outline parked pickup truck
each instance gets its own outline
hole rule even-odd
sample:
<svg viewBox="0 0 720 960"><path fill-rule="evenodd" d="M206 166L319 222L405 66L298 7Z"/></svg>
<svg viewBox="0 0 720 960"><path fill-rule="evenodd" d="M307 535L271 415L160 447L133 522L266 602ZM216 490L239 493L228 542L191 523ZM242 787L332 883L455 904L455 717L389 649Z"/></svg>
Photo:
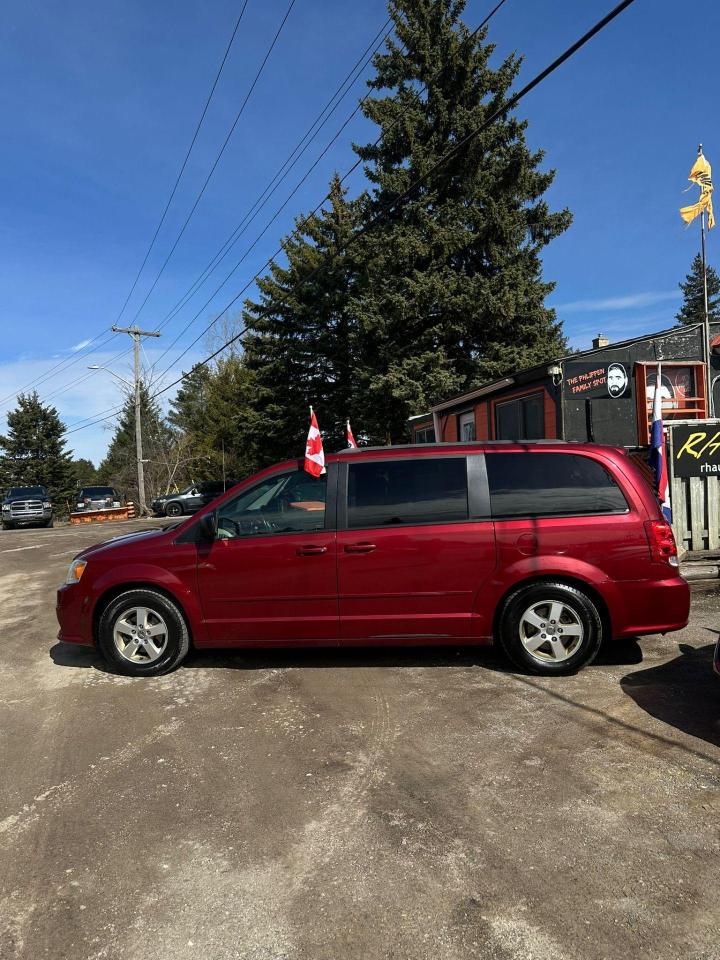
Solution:
<svg viewBox="0 0 720 960"><path fill-rule="evenodd" d="M46 487L39 485L24 487L13 487L9 489L2 502L2 528L6 530L19 526L38 524L45 527L53 527L53 508L49 493Z"/></svg>
<svg viewBox="0 0 720 960"><path fill-rule="evenodd" d="M108 486L89 486L81 489L77 494L76 499L75 512L98 511L123 506L124 501L121 495L115 488Z"/></svg>

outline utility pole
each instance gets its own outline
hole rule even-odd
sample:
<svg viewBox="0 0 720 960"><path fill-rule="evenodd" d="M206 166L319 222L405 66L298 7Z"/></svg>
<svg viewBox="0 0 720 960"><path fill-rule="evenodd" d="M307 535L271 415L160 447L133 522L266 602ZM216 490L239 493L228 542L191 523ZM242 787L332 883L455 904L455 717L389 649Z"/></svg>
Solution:
<svg viewBox="0 0 720 960"><path fill-rule="evenodd" d="M706 365L705 370L706 386L708 402L707 407L707 415L712 418L714 416L712 388L712 366L710 340L710 326L708 304L706 252L705 245L705 209L702 209L700 218L701 234L701 255L703 276L704 308L703 334L704 346L703 358ZM698 147L698 157L702 156L702 143Z"/></svg>
<svg viewBox="0 0 720 960"><path fill-rule="evenodd" d="M144 478L144 465L142 441L141 408L141 392L140 347L142 337L159 337L161 333L144 331L137 327L122 328L112 325L112 332L125 333L133 337L134 349L134 383L135 405L136 447L139 506L139 515L147 515Z"/></svg>

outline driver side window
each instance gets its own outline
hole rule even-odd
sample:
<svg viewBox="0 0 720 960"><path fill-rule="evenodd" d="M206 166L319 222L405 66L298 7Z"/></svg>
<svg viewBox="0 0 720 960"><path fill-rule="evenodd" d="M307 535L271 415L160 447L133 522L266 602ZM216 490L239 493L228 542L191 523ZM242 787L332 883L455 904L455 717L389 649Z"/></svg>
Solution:
<svg viewBox="0 0 720 960"><path fill-rule="evenodd" d="M234 539L252 536L263 536L299 532L309 532L324 529L327 479L325 475L315 478L302 469L281 474L277 474L267 478L221 506L218 510L217 523L217 539Z"/></svg>

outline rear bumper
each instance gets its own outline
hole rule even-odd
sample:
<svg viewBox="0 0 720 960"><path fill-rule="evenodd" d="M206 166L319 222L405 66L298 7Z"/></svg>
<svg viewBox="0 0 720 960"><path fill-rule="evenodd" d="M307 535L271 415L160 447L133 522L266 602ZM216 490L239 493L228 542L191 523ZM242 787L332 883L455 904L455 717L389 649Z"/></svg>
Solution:
<svg viewBox="0 0 720 960"><path fill-rule="evenodd" d="M92 627L92 612L90 596L86 594L80 589L81 584L69 584L58 587L56 603L56 614L60 627L58 634L58 639L66 642L92 646L94 642Z"/></svg>
<svg viewBox="0 0 720 960"><path fill-rule="evenodd" d="M617 592L616 602L612 604L613 635L619 637L671 632L684 628L688 623L690 608L690 589L686 580L678 575L666 579L616 582L613 586Z"/></svg>

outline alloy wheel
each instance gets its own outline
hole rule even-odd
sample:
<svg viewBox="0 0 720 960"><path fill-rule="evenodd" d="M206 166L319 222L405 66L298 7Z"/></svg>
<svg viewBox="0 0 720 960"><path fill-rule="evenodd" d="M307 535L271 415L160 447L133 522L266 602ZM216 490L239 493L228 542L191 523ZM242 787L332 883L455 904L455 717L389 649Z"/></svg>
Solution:
<svg viewBox="0 0 720 960"><path fill-rule="evenodd" d="M557 600L546 599L535 602L525 610L520 619L519 628L521 643L531 657L541 663L558 663L567 660L574 655L582 644L585 631L579 616L572 606Z"/></svg>
<svg viewBox="0 0 720 960"><path fill-rule="evenodd" d="M163 653L168 641L168 627L163 617L154 610L146 607L137 606L125 610L115 622L113 629L113 642L119 654L126 660L133 663L147 664L155 662Z"/></svg>

